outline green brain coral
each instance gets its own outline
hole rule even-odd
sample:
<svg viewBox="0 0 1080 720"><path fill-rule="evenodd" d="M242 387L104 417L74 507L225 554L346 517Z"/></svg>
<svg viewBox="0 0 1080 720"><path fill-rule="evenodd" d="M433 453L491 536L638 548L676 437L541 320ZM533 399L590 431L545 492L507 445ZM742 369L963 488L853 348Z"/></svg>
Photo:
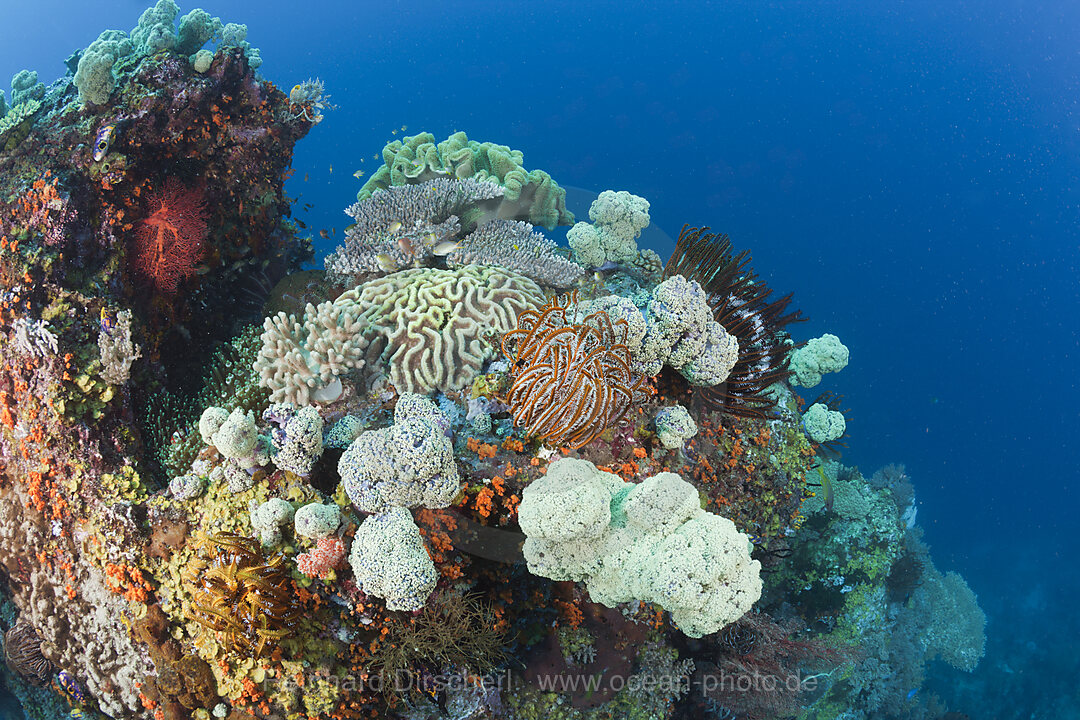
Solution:
<svg viewBox="0 0 1080 720"><path fill-rule="evenodd" d="M384 165L366 182L357 195L358 202L367 199L377 190L397 185L416 184L438 178L451 177L496 182L505 189L505 196L494 216L505 219L522 220L550 229L558 225L568 225L574 223L574 216L566 210L565 199L566 193L546 172L539 170L527 171L523 166L523 153L495 143L470 141L464 132L454 133L446 140L437 144L433 135L425 132L388 143L383 150Z"/></svg>
<svg viewBox="0 0 1080 720"><path fill-rule="evenodd" d="M428 393L435 390L464 390L480 374L484 362L494 357L499 336L516 327L519 314L543 303L546 297L540 287L529 278L502 268L467 266L455 270L415 269L395 273L368 282L340 296L334 304L354 306L368 339L366 367L387 367L391 381L399 392Z"/></svg>

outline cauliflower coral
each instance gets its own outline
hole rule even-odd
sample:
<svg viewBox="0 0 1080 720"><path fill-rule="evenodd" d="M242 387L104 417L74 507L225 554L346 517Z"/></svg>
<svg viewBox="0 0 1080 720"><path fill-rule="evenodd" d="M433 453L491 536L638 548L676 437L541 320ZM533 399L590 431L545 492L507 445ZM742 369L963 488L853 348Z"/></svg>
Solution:
<svg viewBox="0 0 1080 720"><path fill-rule="evenodd" d="M365 593L385 599L389 610L415 611L423 607L436 585L438 573L424 546L419 530L407 509L396 507L383 513L366 518L359 527L354 537L349 560L357 581Z"/></svg>
<svg viewBox="0 0 1080 720"><path fill-rule="evenodd" d="M849 359L849 349L834 335L827 333L821 337L810 340L803 346L793 350L790 356L791 383L806 388L812 388L820 383L824 374L839 371L847 366Z"/></svg>
<svg viewBox="0 0 1080 720"><path fill-rule="evenodd" d="M567 234L567 239L577 261L586 266L599 267L608 262L625 265L633 262L639 255L636 239L650 222L648 200L625 191L603 191L592 204L589 213L592 224L582 222L574 225Z"/></svg>
<svg viewBox="0 0 1080 720"><path fill-rule="evenodd" d="M530 573L556 580L584 580L592 600L610 607L634 600L661 604L684 633L694 638L713 633L744 615L761 596L760 562L750 560L749 537L737 531L731 520L702 511L696 489L674 473L662 473L632 485L584 460L563 458L550 465L547 474L524 489L519 511L520 526L527 537L523 549Z"/></svg>

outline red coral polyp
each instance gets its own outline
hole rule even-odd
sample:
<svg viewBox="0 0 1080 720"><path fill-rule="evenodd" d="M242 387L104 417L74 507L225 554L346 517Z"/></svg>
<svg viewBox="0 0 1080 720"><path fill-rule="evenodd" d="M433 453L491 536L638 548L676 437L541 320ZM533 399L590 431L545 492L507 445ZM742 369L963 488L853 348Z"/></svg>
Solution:
<svg viewBox="0 0 1080 720"><path fill-rule="evenodd" d="M305 575L322 579L326 579L330 571L340 566L346 554L345 545L341 538L334 536L317 539L317 547L308 552L298 555L296 559L298 570Z"/></svg>

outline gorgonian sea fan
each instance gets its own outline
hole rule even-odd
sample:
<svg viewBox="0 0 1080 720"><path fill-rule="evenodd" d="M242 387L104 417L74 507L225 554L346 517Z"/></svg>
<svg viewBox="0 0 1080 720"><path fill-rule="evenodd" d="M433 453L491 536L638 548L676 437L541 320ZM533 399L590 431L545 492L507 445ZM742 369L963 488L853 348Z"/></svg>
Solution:
<svg viewBox="0 0 1080 720"><path fill-rule="evenodd" d="M196 273L198 263L203 253L203 242L207 232L206 209L201 188L188 189L174 177L169 177L161 191L152 196L150 202L154 211L142 221L136 233L131 262L137 273L158 291L168 295L175 293L180 283Z"/></svg>
<svg viewBox="0 0 1080 720"><path fill-rule="evenodd" d="M576 324L570 309L577 304L577 293L554 298L537 310L524 311L518 318L518 327L505 334L502 341L503 354L512 361L514 381L507 396L515 425L524 426L529 434L542 438L549 447L581 448L617 422L632 405L646 398L642 374L632 371L630 352L626 344L628 325L623 319L612 322L604 311L594 312Z"/></svg>

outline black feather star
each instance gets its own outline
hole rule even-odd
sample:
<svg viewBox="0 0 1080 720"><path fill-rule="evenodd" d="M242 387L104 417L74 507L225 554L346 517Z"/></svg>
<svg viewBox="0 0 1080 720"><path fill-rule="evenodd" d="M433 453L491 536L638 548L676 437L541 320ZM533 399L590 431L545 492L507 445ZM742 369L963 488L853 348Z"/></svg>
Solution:
<svg viewBox="0 0 1080 720"><path fill-rule="evenodd" d="M739 358L724 384L699 389L707 405L737 416L763 418L775 407L774 401L763 394L766 387L789 376L789 346L780 334L787 324L806 320L799 311L787 312L793 294L769 301L771 290L749 266L751 258L747 249L735 254L728 235L711 233L709 227L695 228L683 226L675 250L664 269L664 278L679 275L698 282L706 292L714 318L739 342Z"/></svg>

